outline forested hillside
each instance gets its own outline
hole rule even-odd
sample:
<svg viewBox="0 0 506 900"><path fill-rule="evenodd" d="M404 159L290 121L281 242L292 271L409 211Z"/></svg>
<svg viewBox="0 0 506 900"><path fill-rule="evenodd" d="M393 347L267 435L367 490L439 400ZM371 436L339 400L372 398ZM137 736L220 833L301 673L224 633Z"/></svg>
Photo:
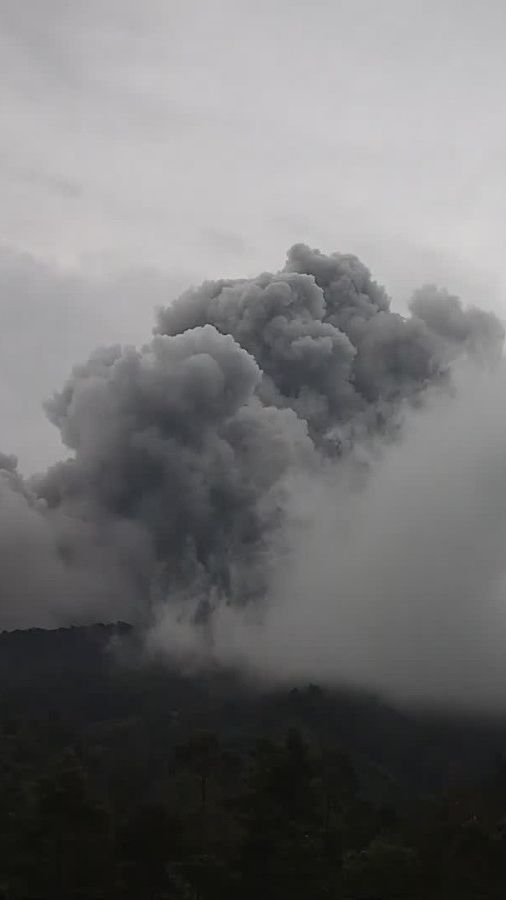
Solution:
<svg viewBox="0 0 506 900"><path fill-rule="evenodd" d="M245 684L232 671L183 676L161 666L133 663L134 655L113 649L130 642L128 625L5 633L0 636L1 834L0 884L5 898L187 898L191 900L350 898L503 897L506 883L506 721L481 721L398 712L370 696L325 691L313 685L269 692Z"/></svg>

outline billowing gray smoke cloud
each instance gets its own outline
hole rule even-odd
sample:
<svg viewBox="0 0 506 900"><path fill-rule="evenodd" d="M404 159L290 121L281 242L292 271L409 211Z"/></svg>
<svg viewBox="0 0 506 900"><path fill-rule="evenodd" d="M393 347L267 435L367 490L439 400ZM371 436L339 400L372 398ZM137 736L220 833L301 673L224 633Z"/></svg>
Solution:
<svg viewBox="0 0 506 900"><path fill-rule="evenodd" d="M50 418L60 429L64 442L75 451L75 458L58 465L38 483L38 492L52 509L65 509L88 521L133 522L150 545L156 564L140 591L153 602L173 598L184 592L187 602L199 616L223 597L242 602L264 590L265 561L282 508L282 477L292 464L299 464L313 452L305 424L293 412L264 406L254 394L262 376L256 361L229 335L221 335L210 324L172 336L157 336L141 350L113 348L95 353L87 364L76 369L66 388L47 405Z"/></svg>
<svg viewBox="0 0 506 900"><path fill-rule="evenodd" d="M388 426L395 404L422 390L430 381L443 373L446 362L429 328L420 318L405 319L389 311L389 302L384 290L373 282L368 271L355 257L338 255L327 257L300 244L290 249L285 270L275 275L264 274L255 279L206 283L199 289L189 291L159 315L159 331L172 335L210 322L224 334L229 334L256 359L263 375L257 393L264 404L292 408L307 424L315 444L339 449L356 434Z"/></svg>
<svg viewBox="0 0 506 900"><path fill-rule="evenodd" d="M381 676L384 652L377 649L377 665L347 666L344 646L361 648L361 631L374 619L384 631L396 627L390 611L409 601L409 571L400 583L392 576L407 555L401 540L397 558L385 536L409 526L408 508L375 501L374 486L383 484L385 462L410 445L410 421L432 407L433 397L449 399L459 388L454 373L463 360L498 365L505 332L493 314L463 309L457 298L427 286L415 295L407 319L390 310L388 296L353 255L326 255L296 244L281 272L244 280L211 282L190 290L160 312L153 340L141 349L114 347L96 351L86 364L76 367L63 389L46 408L72 455L26 485L17 473L14 459L1 457L0 512L0 624L7 626L124 616L147 628L153 645L234 656L274 674L306 674L373 682L390 691L393 679ZM296 653L271 652L273 645L297 634ZM374 573L377 606L372 605L369 571ZM318 640L331 649L318 656ZM442 584L451 579L440 565ZM433 583L431 598L442 590Z"/></svg>
<svg viewBox="0 0 506 900"><path fill-rule="evenodd" d="M76 622L92 622L103 617L105 610L108 618L116 619L121 615L135 615L138 593L135 582L139 572L146 572L151 551L135 523L117 519L103 522L67 512L63 503L59 508L49 509L46 502L18 475L15 457L0 454L0 568L1 626L8 629L17 627L54 626Z"/></svg>

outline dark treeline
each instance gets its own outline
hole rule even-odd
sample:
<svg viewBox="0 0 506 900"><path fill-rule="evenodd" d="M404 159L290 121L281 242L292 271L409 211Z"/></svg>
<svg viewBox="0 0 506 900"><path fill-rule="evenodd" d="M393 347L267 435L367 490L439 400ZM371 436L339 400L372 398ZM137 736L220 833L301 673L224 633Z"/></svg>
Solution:
<svg viewBox="0 0 506 900"><path fill-rule="evenodd" d="M184 677L159 667L120 664L108 647L118 631L128 638L128 628L97 626L86 629L18 632L0 635L0 895L5 900L130 898L152 900L298 900L386 900L390 898L503 898L506 888L506 722L400 713L370 696L323 691L315 685L268 693L252 689L227 672Z"/></svg>

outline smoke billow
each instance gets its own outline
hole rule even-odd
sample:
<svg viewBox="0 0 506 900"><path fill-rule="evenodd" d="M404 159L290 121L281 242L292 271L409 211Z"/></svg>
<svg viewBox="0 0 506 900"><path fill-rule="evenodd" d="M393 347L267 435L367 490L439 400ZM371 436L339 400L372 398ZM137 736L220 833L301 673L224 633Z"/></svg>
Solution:
<svg viewBox="0 0 506 900"><path fill-rule="evenodd" d="M281 272L244 280L205 282L159 312L153 341L140 349L115 347L97 350L46 407L72 455L27 484L17 473L15 458L0 456L0 625L7 627L127 617L147 632L149 646L168 652L234 662L273 677L311 677L365 684L407 699L477 703L506 701L504 674L506 566L501 562L506 538L506 418L501 415L505 384L501 362L504 329L493 314L463 307L456 297L430 286L415 293L408 318L391 311L388 296L354 256L321 253L296 244Z"/></svg>

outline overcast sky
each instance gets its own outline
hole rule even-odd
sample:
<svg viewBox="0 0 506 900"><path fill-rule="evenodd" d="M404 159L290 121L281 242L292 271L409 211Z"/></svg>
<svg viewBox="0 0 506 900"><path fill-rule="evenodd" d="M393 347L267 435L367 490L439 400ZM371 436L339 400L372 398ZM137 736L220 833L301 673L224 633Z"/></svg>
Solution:
<svg viewBox="0 0 506 900"><path fill-rule="evenodd" d="M506 120L503 113L506 82L506 10L494 0L225 0L0 0L0 244L0 415L3 451L17 453L26 471L43 466L62 451L40 408L42 399L62 382L72 362L83 358L96 343L142 340L151 330L153 305L168 301L189 281L280 268L289 245L299 240L326 251L339 250L357 253L402 307L414 287L430 280L506 317L506 281L503 262L506 227Z"/></svg>

